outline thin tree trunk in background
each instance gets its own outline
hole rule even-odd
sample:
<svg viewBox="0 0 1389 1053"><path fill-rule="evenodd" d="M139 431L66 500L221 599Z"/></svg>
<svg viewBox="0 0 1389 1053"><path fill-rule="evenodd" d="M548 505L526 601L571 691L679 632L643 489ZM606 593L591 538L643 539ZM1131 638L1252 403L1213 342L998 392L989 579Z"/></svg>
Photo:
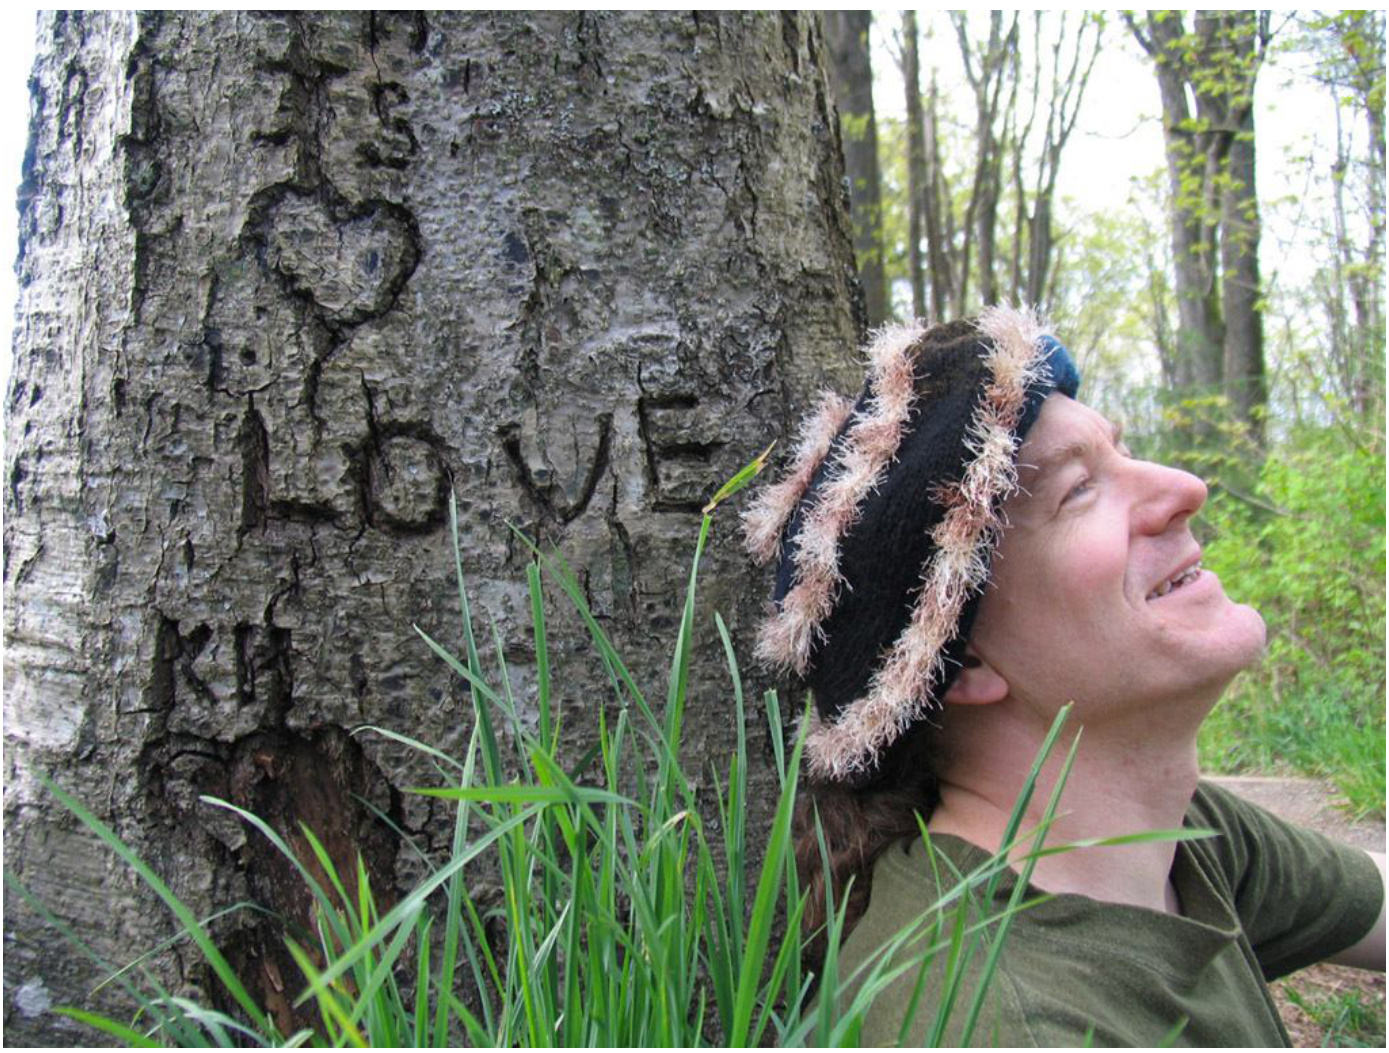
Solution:
<svg viewBox="0 0 1389 1053"><path fill-rule="evenodd" d="M1013 303L1038 303L1036 299L1025 297L1024 252L1030 253L1032 241L1027 192L1023 177L1026 150L1035 122L1041 90L1042 73L1041 52L1042 11L1034 12L1033 33L1032 89L1028 94L1028 114L1020 129L1014 124L1011 132L1008 151L1011 159L1011 178L1014 197L1014 235L1011 242L1010 257L1010 298Z"/></svg>
<svg viewBox="0 0 1389 1053"><path fill-rule="evenodd" d="M1015 13L1005 34L1002 11L991 11L987 43L981 51L969 39L968 17L964 12L950 12L965 72L976 102L975 140L976 148L974 173L963 226L965 235L956 282L961 309L969 308L968 286L971 263L971 238L977 239L982 304L989 305L997 302L997 280L994 270L998 202L1001 196L1003 161L999 122L1001 117L1005 124L1016 102L1017 77L1008 75L1015 68L1019 18ZM1002 102L1005 85L1009 88L1008 103Z"/></svg>
<svg viewBox="0 0 1389 1053"><path fill-rule="evenodd" d="M936 77L933 69L925 110L925 172L923 208L926 232L931 294L930 319L936 323L961 315L962 311L954 301L950 252L952 237L949 221L951 215L949 190L942 166L937 115L939 99Z"/></svg>
<svg viewBox="0 0 1389 1053"><path fill-rule="evenodd" d="M873 77L870 48L871 11L826 11L823 16L844 148L846 173L850 184L851 208L855 252L869 326L878 326L891 317L890 300L885 277L877 130L873 98Z"/></svg>
<svg viewBox="0 0 1389 1053"><path fill-rule="evenodd" d="M45 774L75 792L163 874L198 916L247 898L304 922L308 906L272 848L198 797L210 793L257 811L302 846L299 821L314 829L344 874L360 852L379 903L416 884L421 866L376 811L436 858L449 852L450 807L401 789L437 782L425 759L353 728L379 724L461 755L473 722L467 688L415 638L412 622L456 648L460 635L447 506L457 493L464 564L481 624L494 617L525 713L534 706L534 662L523 582L529 557L506 524L557 545L580 575L591 605L643 685L663 683L701 505L718 485L797 420L818 387L856 384L853 259L818 17L789 14L442 13L55 13L42 17L21 215L20 309L7 419L5 514L5 864L110 961L122 964L173 934L169 920L106 849L76 826L37 782ZM6 900L5 1026L11 1044L65 1045L94 1036L41 1006L88 1003L95 970L12 897ZM550 628L557 695L577 763L610 689L579 624L557 605ZM684 737L693 772L735 745L722 648L701 613ZM286 1015L296 974L279 937L243 911L214 930L259 1000ZM729 537L706 552L701 597L746 645L765 596ZM190 953L160 955L153 964L173 991L204 980ZM751 798L774 803L774 773L754 770Z"/></svg>
<svg viewBox="0 0 1389 1053"><path fill-rule="evenodd" d="M1260 275L1258 257L1260 221L1255 185L1254 115L1252 106L1244 108L1242 124L1229 145L1225 180L1221 200L1221 258L1224 317L1223 376L1226 397L1251 440L1263 447L1263 409L1267 402L1267 387L1265 378Z"/></svg>
<svg viewBox="0 0 1389 1053"><path fill-rule="evenodd" d="M913 312L916 318L927 318L925 287L921 254L923 198L926 184L920 85L920 70L916 16L911 10L902 13L903 55L903 73L906 107L908 153L907 164L908 177L909 267Z"/></svg>
<svg viewBox="0 0 1389 1053"><path fill-rule="evenodd" d="M1366 393L1359 374L1357 342L1352 338L1347 301L1348 294L1354 299L1355 286L1349 276L1354 260L1346 219L1345 198L1345 184L1350 164L1340 110L1338 105L1335 110L1337 155L1331 167L1332 179L1333 226L1336 248L1330 286L1323 291L1324 307L1328 316L1328 341L1331 361L1335 364L1340 390L1348 395L1354 412L1362 418L1367 408Z"/></svg>
<svg viewBox="0 0 1389 1053"><path fill-rule="evenodd" d="M1048 283L1053 249L1053 205L1063 150L1074 129L1094 65L1102 46L1102 22L1083 14L1072 39L1067 34L1067 16L1063 13L1059 18L1057 37L1052 53L1048 82L1046 119L1032 196L1031 212L1027 219L1027 255L1025 303L1042 304ZM1039 12L1036 17L1034 42L1036 50L1033 106L1040 93L1041 59L1043 18ZM1072 45L1069 65L1063 68L1063 52L1069 39ZM1094 37L1087 42L1088 29L1093 29Z"/></svg>
<svg viewBox="0 0 1389 1053"><path fill-rule="evenodd" d="M1365 197L1369 235L1362 249L1353 246L1347 233L1344 199L1344 179L1349 173L1342 157L1339 107L1343 89L1334 87L1338 112L1338 161L1342 167L1335 181L1338 236L1343 271L1354 308L1355 322L1354 343L1346 349L1354 362L1354 380L1349 387L1350 397L1362 420L1375 421L1383 414L1385 338L1384 279L1386 141L1384 115L1385 21L1383 11L1345 12L1337 16L1339 48L1349 69L1353 100L1365 115L1368 142Z"/></svg>

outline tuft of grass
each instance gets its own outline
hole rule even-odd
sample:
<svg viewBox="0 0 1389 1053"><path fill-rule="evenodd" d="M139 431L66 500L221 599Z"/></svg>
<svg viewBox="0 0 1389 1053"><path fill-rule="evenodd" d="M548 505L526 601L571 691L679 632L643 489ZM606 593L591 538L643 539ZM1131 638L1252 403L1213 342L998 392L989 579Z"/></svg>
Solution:
<svg viewBox="0 0 1389 1053"><path fill-rule="evenodd" d="M1292 984L1284 983L1282 989L1287 1001L1298 1007L1321 1032L1322 1046L1340 1048L1383 1047L1385 1031L1384 1001L1358 988L1330 991L1303 992Z"/></svg>
<svg viewBox="0 0 1389 1053"><path fill-rule="evenodd" d="M1327 779L1337 788L1345 814L1354 821L1369 816L1383 817L1386 796L1385 729L1382 707L1378 715L1365 712L1333 683L1283 694L1276 704L1268 696L1261 676L1241 677L1217 706L1202 727L1199 742L1201 767L1215 773L1299 774Z"/></svg>
<svg viewBox="0 0 1389 1053"><path fill-rule="evenodd" d="M806 904L791 852L791 814L800 775L805 730L790 742L775 691L761 698L774 749L779 792L770 828L751 832L745 689L726 625L713 616L728 665L737 746L727 758L707 758L715 792L712 807L701 806L679 751L689 687L698 573L716 505L756 475L761 458L719 491L702 516L661 708L654 707L589 609L576 577L558 554L543 552L518 533L536 558L527 572L536 663L536 731L523 724L497 633L490 672L484 666L459 554L456 506L450 505L463 646L458 656L417 626L420 637L471 689L474 730L461 760L389 729L357 729L409 745L432 762L441 782L411 791L454 802L451 852L383 913L360 860L354 875L341 875L310 829L301 829L325 886L279 830L230 803L205 797L208 806L230 810L289 860L312 895L315 922L309 944L285 938L303 978L295 1004L315 1007L318 1026L285 1036L247 991L218 950L207 919L198 919L109 828L55 784L53 794L129 864L176 916L180 939L192 940L240 1011L235 1019L164 991L143 959L113 971L7 873L5 880L121 986L136 1008L130 1020L115 1020L78 1007L60 1011L130 1045L567 1046L837 1045L854 1043L875 998L885 987L944 954L948 996L937 1006L915 1003L901 1034L923 1013L933 1038L942 1039L953 1013L963 1014L966 1037L975 1025L1013 915L1030 905L1020 898L1037 857L1063 849L1041 844L1056 810L1059 783L1036 830L1020 829L1042 763L1067 715L1061 712L1012 817L1004 847L849 975L840 975L836 947L844 926L844 903L830 904L830 952L818 978L805 972L800 919ZM577 764L561 751L567 716L556 704L544 606L544 576L569 597L609 675L612 697L594 702L596 731ZM977 903L988 904L1017 844L1030 845L1012 901L986 917L966 912ZM468 881L480 869L500 878L500 900L479 903ZM966 991L961 980L975 955L984 955L980 987ZM1187 830L1107 841L1195 836ZM754 874L749 837L765 846Z"/></svg>

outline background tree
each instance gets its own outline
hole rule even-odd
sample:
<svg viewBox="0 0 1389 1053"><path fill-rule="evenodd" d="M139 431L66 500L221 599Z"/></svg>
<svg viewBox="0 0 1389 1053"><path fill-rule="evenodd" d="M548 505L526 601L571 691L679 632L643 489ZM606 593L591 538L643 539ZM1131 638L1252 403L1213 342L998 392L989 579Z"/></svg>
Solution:
<svg viewBox="0 0 1389 1053"><path fill-rule="evenodd" d="M920 92L920 66L916 14L913 9L902 13L902 43L901 60L906 100L906 146L908 237L908 260L913 316L939 321L945 314L940 293L934 295L929 314L926 302L925 267L922 257L922 234L931 228L937 188L928 182ZM938 256L934 251L930 257L934 285Z"/></svg>
<svg viewBox="0 0 1389 1053"><path fill-rule="evenodd" d="M998 284L995 272L998 210L1002 193L1006 126L1012 121L1017 102L1019 17L1015 12L1005 26L1003 12L990 11L987 38L983 44L972 38L967 13L953 10L950 14L966 77L975 101L974 145L975 151L973 175L968 192L963 223L963 243L958 263L956 284L960 306L967 302L972 248L977 247L981 304L989 306L998 302Z"/></svg>
<svg viewBox="0 0 1389 1053"><path fill-rule="evenodd" d="M1336 381L1335 390L1360 420L1372 421L1383 415L1384 346L1385 152L1385 20L1382 12L1350 11L1301 19L1288 50L1311 58L1310 76L1324 88L1333 106L1335 138L1329 173L1331 227L1319 232L1325 264L1318 276L1318 296L1330 339L1330 369L1325 373Z"/></svg>
<svg viewBox="0 0 1389 1053"><path fill-rule="evenodd" d="M958 317L1000 300L1041 302L1056 291L1047 286L1056 248L1055 198L1063 151L1075 127L1100 44L1102 18L1035 15L1029 23L994 12L985 21L959 12L928 17L920 34L915 11L903 12L899 56L905 89L905 190L900 207L908 214L902 258L909 263L915 250L918 271L907 267L914 295L931 318ZM944 49L931 46L938 28L959 61L943 69ZM885 230L895 230L895 201L888 201ZM940 87L953 82L965 90L952 93ZM930 63L923 69L921 37Z"/></svg>
<svg viewBox="0 0 1389 1053"><path fill-rule="evenodd" d="M1187 33L1180 11L1149 12L1143 26L1131 15L1124 16L1134 37L1153 60L1161 97L1170 191L1175 288L1179 321L1172 373L1185 390L1223 391L1235 414L1256 441L1261 434L1261 411L1266 399L1258 253L1260 227L1255 182L1254 83L1270 38L1268 12L1205 12L1195 15L1193 31Z"/></svg>
<svg viewBox="0 0 1389 1053"><path fill-rule="evenodd" d="M828 11L823 14L832 77L839 114L846 172L850 186L855 251L869 326L879 326L891 316L884 266L878 136L874 109L870 35L873 12L865 11Z"/></svg>
<svg viewBox="0 0 1389 1053"><path fill-rule="evenodd" d="M1039 304L1055 299L1047 293L1055 239L1053 214L1063 151L1075 128L1090 78L1103 41L1103 16L1085 12L1073 17L1061 12L1052 30L1045 12L1034 12L1031 37L1032 53L1030 89L1023 89L1028 100L1028 118L1016 129L1010 146L1015 214L1011 259L1011 295L1013 302ZM1036 149L1030 188L1026 184L1025 170L1034 127L1040 140Z"/></svg>
<svg viewBox="0 0 1389 1053"><path fill-rule="evenodd" d="M293 920L308 916L271 847L198 803L205 792L255 810L302 847L298 823L313 827L344 874L360 850L380 903L420 870L381 815L430 852L445 848L451 825L434 803L399 789L434 781L414 754L350 729L376 723L460 753L472 711L463 686L414 637L412 622L445 636L458 624L446 500L457 492L472 592L521 683L534 659L525 629L524 550L506 523L561 547L638 676L661 676L700 505L712 489L795 419L827 376L846 389L856 379L851 250L819 21L797 14L76 14L43 18L22 203L21 304L8 417L5 502L5 863L112 961L124 962L170 935L127 871L58 809L36 780L47 774L87 800L201 912L251 898ZM47 1044L70 1038L41 1008L86 997L91 970L11 899L5 917L7 1038ZM295 971L280 943L241 916L222 923L224 944L260 1000L284 1013ZM684 729L691 758L721 757L734 740L716 639L708 632ZM712 549L703 595L744 641L759 605L738 547L728 538ZM577 739L607 693L606 673L571 656L556 688ZM200 978L175 952L158 964L174 985ZM582 643L561 618L554 646Z"/></svg>

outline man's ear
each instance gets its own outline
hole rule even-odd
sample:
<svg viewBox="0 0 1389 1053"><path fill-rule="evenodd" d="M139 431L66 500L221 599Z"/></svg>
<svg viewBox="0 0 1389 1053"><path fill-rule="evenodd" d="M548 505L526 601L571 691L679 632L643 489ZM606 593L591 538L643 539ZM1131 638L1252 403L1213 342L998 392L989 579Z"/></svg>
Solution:
<svg viewBox="0 0 1389 1053"><path fill-rule="evenodd" d="M1009 689L1007 682L988 662L981 658L971 648L966 650L962 668L945 694L943 701L948 705L982 705L1000 701L1007 696Z"/></svg>

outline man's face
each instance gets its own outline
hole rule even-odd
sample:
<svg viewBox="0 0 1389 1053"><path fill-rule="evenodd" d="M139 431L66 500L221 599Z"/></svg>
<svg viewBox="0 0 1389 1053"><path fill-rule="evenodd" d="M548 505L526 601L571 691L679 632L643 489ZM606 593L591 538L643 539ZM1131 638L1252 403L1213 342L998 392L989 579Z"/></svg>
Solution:
<svg viewBox="0 0 1389 1053"><path fill-rule="evenodd" d="M1020 491L1004 505L1008 524L993 563L992 585L986 592L970 639L976 652L1007 681L1011 696L1049 712L1070 700L1092 714L1138 707L1151 717L1154 703L1204 702L1198 721L1237 671L1258 659L1266 640L1263 620L1252 608L1231 602L1214 573L1199 568L1200 550L1188 522L1206 500L1206 485L1188 473L1131 458L1113 426L1098 413L1063 395L1049 396L1018 455Z"/></svg>

